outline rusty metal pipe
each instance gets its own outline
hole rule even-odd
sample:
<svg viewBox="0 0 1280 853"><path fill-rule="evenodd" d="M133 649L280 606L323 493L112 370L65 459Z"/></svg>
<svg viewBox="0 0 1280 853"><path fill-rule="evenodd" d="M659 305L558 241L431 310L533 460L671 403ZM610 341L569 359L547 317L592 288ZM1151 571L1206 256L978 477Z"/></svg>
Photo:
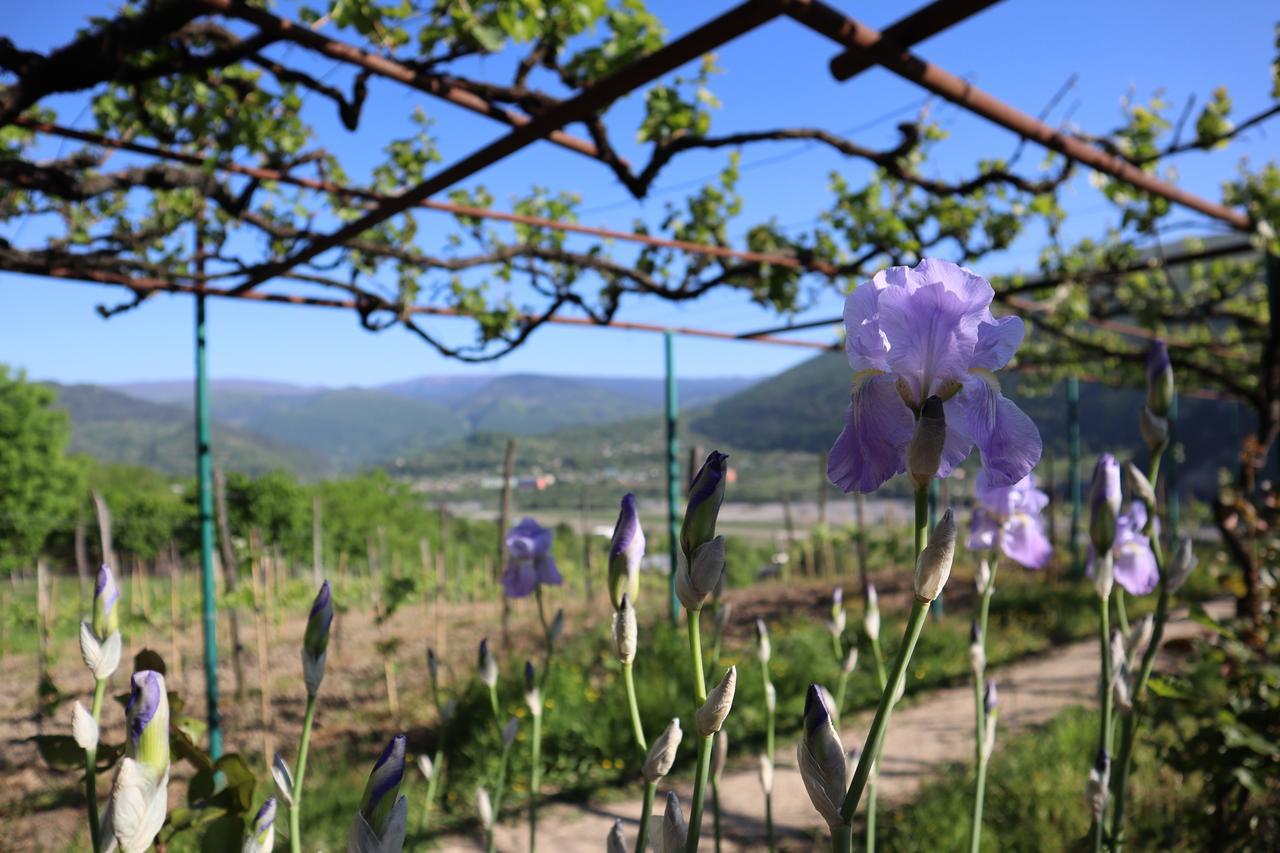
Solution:
<svg viewBox="0 0 1280 853"><path fill-rule="evenodd" d="M1027 139L1137 188L1221 221L1241 231L1251 230L1249 218L1243 213L1192 194L1076 138L1072 137L996 98L973 85L905 50L896 49L885 41L881 33L847 16L820 0L786 0L786 15L845 47L860 51L880 65L932 92Z"/></svg>
<svg viewBox="0 0 1280 853"><path fill-rule="evenodd" d="M891 44L899 51L913 46L971 17L995 4L1001 0L934 0L936 1L891 24L883 32L882 37L884 44ZM849 49L832 58L829 63L830 73L839 81L846 81L875 65L876 61L862 49Z"/></svg>

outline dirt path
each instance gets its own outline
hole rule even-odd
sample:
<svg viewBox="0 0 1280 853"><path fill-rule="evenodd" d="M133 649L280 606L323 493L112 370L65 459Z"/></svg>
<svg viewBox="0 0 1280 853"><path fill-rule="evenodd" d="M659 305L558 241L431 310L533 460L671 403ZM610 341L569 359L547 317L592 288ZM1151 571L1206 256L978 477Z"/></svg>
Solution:
<svg viewBox="0 0 1280 853"><path fill-rule="evenodd" d="M971 761L973 750L972 727L973 695L971 686L935 690L918 702L909 702L895 712L885 744L880 783L880 799L892 802L910 798L925 779L951 765ZM1069 707L1094 702L1098 670L1097 641L1082 641L1058 648L1047 654L992 671L1000 689L1000 736L1006 738L1046 722ZM557 853L598 853L615 819L621 817L632 840L643 804L637 798L613 803L591 803L584 806L557 805L546 808L539 819L539 848ZM826 831L809 801L796 766L794 741L778 745L773 807L776 832L782 849L807 850L816 830ZM721 786L722 825L726 850L760 850L764 836L762 799L755 762L728 768ZM527 850L527 823L509 822L498 831L498 849L511 852ZM1197 633L1197 626L1186 618L1185 610L1178 612L1166 627L1165 640L1185 638ZM872 715L864 714L842 729L842 739L846 749L861 743ZM453 838L442 845L446 851L473 851L480 848L473 838ZM1230 615L1231 602L1213 602L1206 608L1217 618ZM686 779L675 785L687 812L691 793ZM708 813L704 838L711 827Z"/></svg>

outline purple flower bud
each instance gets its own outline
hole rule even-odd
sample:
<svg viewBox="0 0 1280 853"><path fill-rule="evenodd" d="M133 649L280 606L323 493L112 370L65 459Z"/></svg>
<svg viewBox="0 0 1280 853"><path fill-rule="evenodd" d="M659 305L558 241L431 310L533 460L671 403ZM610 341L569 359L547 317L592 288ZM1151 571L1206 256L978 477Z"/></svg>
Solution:
<svg viewBox="0 0 1280 853"><path fill-rule="evenodd" d="M983 699L985 711L989 714L997 707L998 701L998 690L995 680L988 679L985 686Z"/></svg>
<svg viewBox="0 0 1280 853"><path fill-rule="evenodd" d="M1163 340L1155 340L1149 350L1146 363L1146 394L1147 407L1155 414L1162 417L1167 416L1174 396L1174 377L1167 345Z"/></svg>
<svg viewBox="0 0 1280 853"><path fill-rule="evenodd" d="M620 512L614 531L611 543L608 568L608 584L611 601L615 609L620 609L622 594L627 593L634 604L639 591L639 571L645 548L645 537L639 521L635 495L630 492L622 498Z"/></svg>
<svg viewBox="0 0 1280 853"><path fill-rule="evenodd" d="M687 559L691 560L697 548L713 539L718 515L724 497L728 455L712 450L696 475L690 489L686 511L680 535L680 543Z"/></svg>
<svg viewBox="0 0 1280 853"><path fill-rule="evenodd" d="M803 721L803 736L797 748L797 756L802 779L813 805L832 828L847 823L839 812L845 794L848 764L823 691L817 684L811 684L807 693Z"/></svg>
<svg viewBox="0 0 1280 853"><path fill-rule="evenodd" d="M1104 453L1099 457L1094 470L1090 494L1090 535L1095 551L1102 552L1110 550L1116 535L1116 526L1121 504L1121 480L1120 467L1112 454Z"/></svg>
<svg viewBox="0 0 1280 853"><path fill-rule="evenodd" d="M491 652L487 638L483 638L479 644L478 659L478 675L481 682L491 689L495 688L498 680L498 664Z"/></svg>
<svg viewBox="0 0 1280 853"><path fill-rule="evenodd" d="M360 812L370 827L380 837L384 834L404 775L407 738L402 734L396 734L386 746L375 764L367 782L361 801Z"/></svg>
<svg viewBox="0 0 1280 853"><path fill-rule="evenodd" d="M115 606L120 594L110 567L104 564L100 567L95 584L92 626L93 632L100 641L106 641L109 636L118 630L119 616Z"/></svg>
<svg viewBox="0 0 1280 853"><path fill-rule="evenodd" d="M125 754L139 762L159 771L167 770L169 763L169 707L164 677L160 673L149 670L141 670L133 674L131 681L131 691L126 706L128 737Z"/></svg>
<svg viewBox="0 0 1280 853"><path fill-rule="evenodd" d="M251 839L256 845L255 849L259 851L272 851L274 846L274 824L277 808L277 802L274 798L268 797L256 814L253 822Z"/></svg>
<svg viewBox="0 0 1280 853"><path fill-rule="evenodd" d="M304 649L312 656L318 658L326 652L329 639L330 629L334 616L330 585L327 580L324 581L313 602L304 634Z"/></svg>

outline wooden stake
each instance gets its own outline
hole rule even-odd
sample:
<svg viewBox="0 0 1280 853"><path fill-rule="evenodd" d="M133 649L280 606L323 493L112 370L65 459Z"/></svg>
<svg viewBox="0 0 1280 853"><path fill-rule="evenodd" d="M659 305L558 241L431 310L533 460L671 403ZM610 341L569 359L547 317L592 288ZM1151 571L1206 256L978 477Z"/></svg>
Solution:
<svg viewBox="0 0 1280 853"><path fill-rule="evenodd" d="M98 492L94 491L90 493L94 503L100 538L100 555L103 563L118 571L121 568L117 562L112 546L112 519L110 511L103 497Z"/></svg>
<svg viewBox="0 0 1280 853"><path fill-rule="evenodd" d="M215 515L221 561L226 587L229 592L234 592L237 588L240 571L240 564L236 555L230 532L226 502L226 484L224 476L220 469L215 469L214 476L215 506ZM244 695L243 643L241 639L238 608L231 606L224 608L228 617L235 683L234 694L237 702L243 701Z"/></svg>
<svg viewBox="0 0 1280 853"><path fill-rule="evenodd" d="M170 671L178 676L174 682L179 684L182 680L183 665L178 640L180 628L180 608L179 575L180 569L176 554L176 547L171 544L171 554L169 562L170 594L170 652L168 664Z"/></svg>
<svg viewBox="0 0 1280 853"><path fill-rule="evenodd" d="M264 614L264 601L270 600L270 586L266 578L259 536L256 530L251 532L251 555L250 559L255 619L255 631L257 643L257 666L260 688L260 711L262 724L263 752L264 757L274 755L269 675L268 670L268 653L267 630Z"/></svg>
<svg viewBox="0 0 1280 853"><path fill-rule="evenodd" d="M48 676L47 664L48 624L48 606L47 571L43 558L37 558L36 570L37 616L38 617L37 642L38 685L43 684Z"/></svg>
<svg viewBox="0 0 1280 853"><path fill-rule="evenodd" d="M77 520L74 535L74 552L80 587L80 612L82 616L90 611L92 599L92 588L90 580L89 565L87 550L87 533L82 504L77 513Z"/></svg>
<svg viewBox="0 0 1280 853"><path fill-rule="evenodd" d="M318 591L323 581L323 571L322 567L323 547L322 507L320 495L318 493L313 496L312 508L313 512L312 549L313 585Z"/></svg>

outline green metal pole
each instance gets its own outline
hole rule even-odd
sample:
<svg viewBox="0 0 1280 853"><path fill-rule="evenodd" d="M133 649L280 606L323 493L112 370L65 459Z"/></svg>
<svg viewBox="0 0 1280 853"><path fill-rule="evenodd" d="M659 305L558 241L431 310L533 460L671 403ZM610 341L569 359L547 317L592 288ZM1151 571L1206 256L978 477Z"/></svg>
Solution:
<svg viewBox="0 0 1280 853"><path fill-rule="evenodd" d="M1176 392L1172 398L1168 414L1170 433L1169 453L1165 456L1167 460L1164 464L1165 476L1166 500L1170 541L1176 542L1180 523L1179 468L1180 449L1177 443L1177 423L1179 412L1179 397Z"/></svg>
<svg viewBox="0 0 1280 853"><path fill-rule="evenodd" d="M679 512L680 486L677 431L678 423L678 403L674 356L674 333L668 329L664 335L666 394L666 420L668 492L668 520L670 572L669 579L669 590L672 624L678 624L680 612L680 603L676 594L675 585L679 531Z"/></svg>
<svg viewBox="0 0 1280 853"><path fill-rule="evenodd" d="M197 294L195 323L196 343L196 393L195 398L196 440L201 563L202 613L209 744L209 755L216 760L222 753L221 717L219 707L216 594L213 562L214 546L213 483L210 443L210 408L207 370L205 297ZM234 567L227 567L227 571L234 571Z"/></svg>
<svg viewBox="0 0 1280 853"><path fill-rule="evenodd" d="M1082 498L1081 469L1081 447L1079 417L1079 385L1077 377L1069 376L1066 381L1067 411L1067 423L1069 459L1071 512L1069 534L1069 540L1073 574L1078 576L1082 573L1083 567L1080 557L1079 529Z"/></svg>

